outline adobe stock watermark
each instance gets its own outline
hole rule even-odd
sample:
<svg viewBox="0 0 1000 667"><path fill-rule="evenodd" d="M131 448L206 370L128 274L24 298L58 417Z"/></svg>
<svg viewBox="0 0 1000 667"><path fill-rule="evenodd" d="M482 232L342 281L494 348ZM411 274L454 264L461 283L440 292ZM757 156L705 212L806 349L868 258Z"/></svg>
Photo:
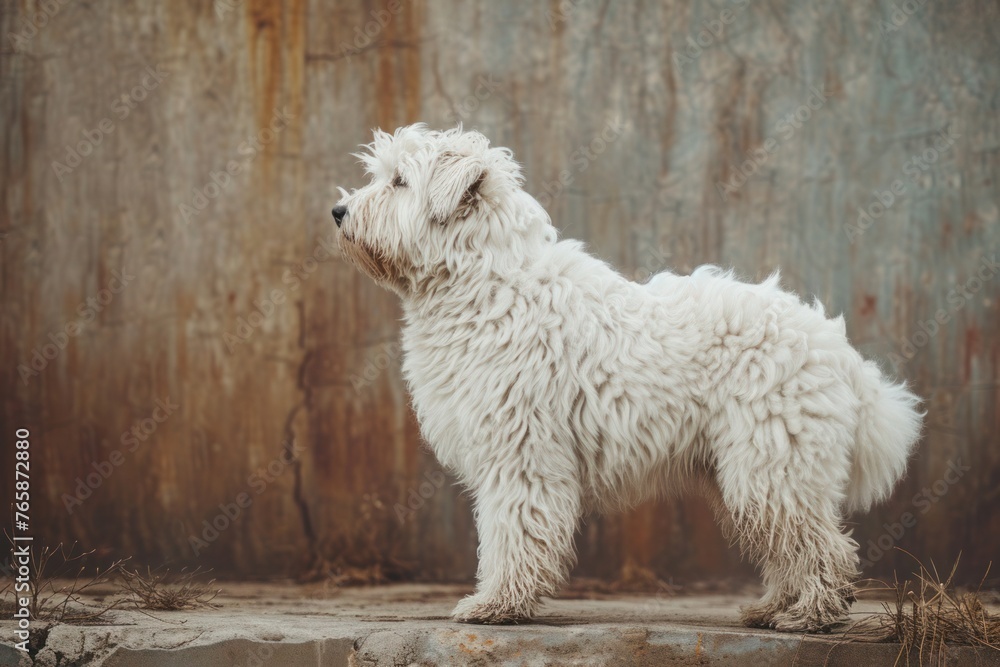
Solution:
<svg viewBox="0 0 1000 667"><path fill-rule="evenodd" d="M297 291L301 286L318 268L320 264L328 261L337 255L336 229L333 229L326 240L319 236L312 253L296 266L283 272L282 277L282 287L272 288L264 298L252 301L253 309L245 316L238 316L233 333L228 331L223 333L223 341L229 353L234 353L237 346L248 342L259 328L276 313L279 307L287 301L290 292Z"/></svg>
<svg viewBox="0 0 1000 667"><path fill-rule="evenodd" d="M897 545L908 530L916 525L920 516L924 515L947 494L950 489L962 479L966 472L971 471L971 466L963 464L961 457L948 462L948 467L942 477L929 486L921 489L911 500L911 504L915 511L905 511L892 523L883 523L884 532L876 538L868 539L867 550L863 553L866 557L861 560L862 567L869 568L880 560Z"/></svg>
<svg viewBox="0 0 1000 667"><path fill-rule="evenodd" d="M349 379L356 393L371 385L378 376L392 363L402 357L402 345L395 341L380 346L380 350L367 356L361 374L351 374Z"/></svg>
<svg viewBox="0 0 1000 667"><path fill-rule="evenodd" d="M113 300L116 295L121 293L135 277L124 270L110 270L111 276L105 288L100 290L96 296L89 297L78 305L77 312L81 316L68 322L58 330L48 334L48 342L34 348L30 360L18 365L17 370L22 382L27 386L31 377L36 377L46 370L50 361L54 360L67 346L71 339L79 335L88 323L92 322Z"/></svg>
<svg viewBox="0 0 1000 667"><path fill-rule="evenodd" d="M103 142L106 136L110 136L115 130L118 122L124 121L140 103L146 99L152 91L156 90L169 73L161 69L160 65L145 67L145 75L137 85L117 97L109 106L115 117L104 117L92 128L81 131L82 138L75 144L65 146L66 153L62 162L55 160L51 166L60 183L89 157Z"/></svg>
<svg viewBox="0 0 1000 667"><path fill-rule="evenodd" d="M398 502L394 505L393 509L400 524L403 524L425 506L426 502L445 484L446 476L442 470L429 471L424 474L424 479L418 486L410 488L406 498L406 506Z"/></svg>
<svg viewBox="0 0 1000 667"><path fill-rule="evenodd" d="M214 0L214 9L218 18L223 19L228 14L243 6L245 4L245 0Z"/></svg>
<svg viewBox="0 0 1000 667"><path fill-rule="evenodd" d="M901 29L906 22L922 7L926 4L927 0L905 0L899 4L891 3L892 11L889 13L888 20L882 19L878 24L880 34L884 37Z"/></svg>
<svg viewBox="0 0 1000 667"><path fill-rule="evenodd" d="M232 662L228 663L231 667L263 667L276 664L273 659L274 653L273 642L265 641L266 642L251 643L248 648L237 646L230 648L227 647L227 657L231 660L236 659ZM244 650L246 655L245 661L241 661L238 657Z"/></svg>
<svg viewBox="0 0 1000 667"><path fill-rule="evenodd" d="M373 45L374 41L397 15L401 13L404 7L402 0L389 0L383 8L370 10L370 14L372 18L363 25L355 26L353 38L350 44L341 44L340 53L349 63L353 57Z"/></svg>
<svg viewBox="0 0 1000 667"><path fill-rule="evenodd" d="M933 317L918 322L919 330L904 340L897 352L888 353L888 358L897 372L936 336L942 326L946 324L991 280L1000 272L1000 264L997 260L997 256L995 252L991 257L983 256L973 276L949 291L946 296L947 308L938 308Z"/></svg>
<svg viewBox="0 0 1000 667"><path fill-rule="evenodd" d="M188 539L191 549L196 557L218 539L222 533L239 520L247 509L251 507L256 497L260 495L299 458L299 456L304 450L293 441L290 447L284 446L280 455L263 467L259 468L246 478L249 491L241 491L230 502L218 504L219 512L214 516L203 521L200 534L191 533Z"/></svg>
<svg viewBox="0 0 1000 667"><path fill-rule="evenodd" d="M657 578L656 583L656 588L653 592L653 596L646 601L642 606L653 612L667 604L674 605L677 597L683 590L684 586L677 584L671 576L665 580Z"/></svg>
<svg viewBox="0 0 1000 667"><path fill-rule="evenodd" d="M749 4L750 0L735 0L731 9L727 7L721 11L717 17L704 20L703 24L704 28L693 37L689 35L686 39L686 45L682 51L673 50L672 59L675 67L679 68L685 65L693 63L703 54L704 50L712 46L715 41L721 37L725 27L733 22L736 18Z"/></svg>
<svg viewBox="0 0 1000 667"><path fill-rule="evenodd" d="M633 275L635 280L639 281L653 279L656 275L666 272L671 272L675 269L686 271L687 267L671 266L671 260L677 258L677 250L692 256L697 245L697 240L693 234L686 232L681 232L670 235L667 240L657 243L650 239L641 245L643 251Z"/></svg>
<svg viewBox="0 0 1000 667"><path fill-rule="evenodd" d="M672 253L664 244L660 244L647 254L640 266L636 268L635 276L637 279L650 278L659 273L669 270L668 264L668 260L672 257Z"/></svg>
<svg viewBox="0 0 1000 667"><path fill-rule="evenodd" d="M193 189L190 203L183 202L179 204L179 211L186 224L190 223L206 210L212 200L218 198L231 183L233 178L248 169L253 161L266 146L272 143L283 130L287 128L295 117L286 107L275 109L268 125L246 139L238 147L236 153L243 159L230 159L224 167L209 173L207 182L202 187Z"/></svg>
<svg viewBox="0 0 1000 667"><path fill-rule="evenodd" d="M70 0L42 0L35 4L38 10L23 16L19 16L16 22L17 32L8 32L7 36L15 51L24 52L29 44L40 31L47 26L54 16L58 14L65 5L69 4Z"/></svg>
<svg viewBox="0 0 1000 667"><path fill-rule="evenodd" d="M772 135L767 137L760 145L747 151L745 160L731 170L733 174L727 182L715 181L716 189L724 202L728 201L729 196L738 192L749 179L786 143L812 118L813 113L820 110L827 102L827 94L821 89L814 86L809 89L810 94L804 103L777 121Z"/></svg>
<svg viewBox="0 0 1000 667"><path fill-rule="evenodd" d="M550 30L554 30L559 24L568 21L570 16L578 7L583 0L559 0L557 7L554 9L549 9L546 13L546 17Z"/></svg>
<svg viewBox="0 0 1000 667"><path fill-rule="evenodd" d="M474 91L464 98L452 109L446 113L446 118L450 124L457 124L465 120L473 113L479 109L482 103L489 99L502 86L501 82L494 80L492 73L480 76Z"/></svg>
<svg viewBox="0 0 1000 667"><path fill-rule="evenodd" d="M608 146L616 141L622 136L625 126L619 119L612 119L606 123L604 127L591 141L584 145L580 145L570 156L573 169L561 169L556 179L542 183L544 192L539 194L536 198L543 208L548 208L554 199L561 195L565 189L573 183L577 175L586 171L593 162L607 150Z"/></svg>
<svg viewBox="0 0 1000 667"><path fill-rule="evenodd" d="M843 227L848 239L852 244L861 236L894 205L898 198L906 194L907 184L903 179L895 179L886 190L873 190L875 201L871 202L867 208L858 207L858 216L856 224L845 223ZM937 162L941 155L950 150L960 136L952 124L934 136L933 145L921 152L912 156L904 162L902 172L909 180L914 183Z"/></svg>
<svg viewBox="0 0 1000 667"><path fill-rule="evenodd" d="M123 449L113 450L107 458L100 461L92 461L91 466L94 470L85 476L76 477L76 485L72 494L63 493L61 499L67 512L71 514L80 506L120 467L125 463L126 455L133 453L155 433L161 423L166 421L181 405L172 403L169 396L165 399L156 399L154 408L149 417L136 421L130 429L122 433L120 439Z"/></svg>

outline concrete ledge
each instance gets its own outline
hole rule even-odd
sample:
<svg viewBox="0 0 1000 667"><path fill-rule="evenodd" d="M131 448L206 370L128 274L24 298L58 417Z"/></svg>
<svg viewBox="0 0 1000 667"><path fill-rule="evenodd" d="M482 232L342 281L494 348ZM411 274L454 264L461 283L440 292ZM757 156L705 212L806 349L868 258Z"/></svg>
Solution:
<svg viewBox="0 0 1000 667"><path fill-rule="evenodd" d="M17 651L10 645L13 623L1 621L0 665L61 667L67 665L98 665L104 667L185 667L206 665L241 667L317 665L322 667L429 665L725 665L729 666L850 665L856 667L893 664L900 648L894 644L844 643L838 635L806 636L745 629L738 624L738 607L752 600L745 596L710 595L693 597L603 596L598 599L549 601L536 624L508 627L461 625L447 619L451 608L466 589L452 586L407 585L325 591L319 587L272 584L228 584L221 608L147 615L133 611L116 611L104 625L39 625L33 657ZM961 647L950 650L950 664L1000 666L1000 653ZM857 604L858 618L878 609L877 603Z"/></svg>

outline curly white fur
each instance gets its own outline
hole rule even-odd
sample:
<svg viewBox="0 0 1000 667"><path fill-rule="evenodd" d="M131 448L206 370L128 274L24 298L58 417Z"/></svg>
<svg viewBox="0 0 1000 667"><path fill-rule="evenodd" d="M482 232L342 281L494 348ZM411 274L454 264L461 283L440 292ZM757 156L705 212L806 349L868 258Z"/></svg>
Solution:
<svg viewBox="0 0 1000 667"><path fill-rule="evenodd" d="M760 284L746 284L716 267L701 267L688 277L663 272L644 284L632 283L573 241L559 241L546 211L522 189L521 172L508 149L490 147L483 135L458 129L438 133L419 124L376 136L361 157L372 180L366 187L343 195L340 244L347 259L402 298L405 314L403 368L423 435L438 456L473 493L480 541L477 592L456 606L456 620L497 624L531 619L543 595L555 595L574 562L574 534L584 512L620 509L694 482L714 499L722 524L762 568L767 595L742 613L745 623L785 630L816 630L837 622L848 613L858 561L856 544L843 530L844 517L888 496L902 473L922 427L917 398L902 385L890 383L848 343L842 317L828 320L818 302L810 306L780 288L777 274Z"/></svg>

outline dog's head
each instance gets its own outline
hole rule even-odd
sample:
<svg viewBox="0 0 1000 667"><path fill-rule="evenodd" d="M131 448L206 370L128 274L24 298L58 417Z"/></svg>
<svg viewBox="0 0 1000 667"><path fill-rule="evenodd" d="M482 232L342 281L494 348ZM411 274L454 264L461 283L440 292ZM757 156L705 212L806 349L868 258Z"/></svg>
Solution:
<svg viewBox="0 0 1000 667"><path fill-rule="evenodd" d="M372 180L367 186L343 195L332 213L340 230L339 241L344 256L379 283L405 296L419 292L432 282L460 273L484 268L484 263L502 261L503 257L523 255L532 244L555 241L555 232L540 205L521 189L521 170L508 149L492 147L482 134L459 128L441 132L429 130L422 124L400 128L392 135L378 130L364 152L358 154Z"/></svg>

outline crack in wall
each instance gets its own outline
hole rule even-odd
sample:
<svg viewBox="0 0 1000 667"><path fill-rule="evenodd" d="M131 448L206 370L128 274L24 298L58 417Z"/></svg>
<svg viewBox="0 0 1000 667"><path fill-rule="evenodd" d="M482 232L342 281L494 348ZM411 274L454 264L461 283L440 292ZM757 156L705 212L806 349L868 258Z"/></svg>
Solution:
<svg viewBox="0 0 1000 667"><path fill-rule="evenodd" d="M304 409L308 420L312 404L312 393L306 380L306 372L313 355L311 351L305 349L305 323L304 302L297 303L299 313L300 331L298 343L304 354L297 373L297 386L304 399L292 409L286 418L283 431L284 435L282 446L290 460L294 477L293 500L298 510L304 534L307 540L311 560L316 561L319 557L318 542L309 506L304 494L302 462L295 447L296 439L294 422L300 411Z"/></svg>

